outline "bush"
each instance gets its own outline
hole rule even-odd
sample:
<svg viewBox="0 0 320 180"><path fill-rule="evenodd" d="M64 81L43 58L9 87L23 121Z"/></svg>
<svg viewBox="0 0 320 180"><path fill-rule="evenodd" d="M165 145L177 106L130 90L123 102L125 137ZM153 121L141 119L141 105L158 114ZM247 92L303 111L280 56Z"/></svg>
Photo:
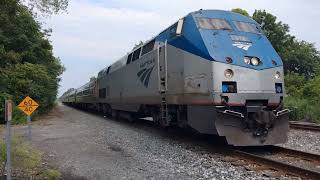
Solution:
<svg viewBox="0 0 320 180"><path fill-rule="evenodd" d="M47 169L43 170L41 166L42 156L42 152L34 148L28 143L27 143L20 138L16 137L15 136L12 140L11 147L11 154L13 173L19 173L17 174L13 174L14 177L20 179L32 179L32 174L36 174L40 175L41 179L52 180L57 180L61 177L61 173L59 171L52 169ZM6 147L5 143L3 139L0 139L0 164L3 164L6 158ZM1 169L3 167L0 167L0 171Z"/></svg>
<svg viewBox="0 0 320 180"><path fill-rule="evenodd" d="M301 97L303 94L303 89L306 83L306 81L305 77L296 73L289 72L289 73L285 75L285 79L286 93L292 96Z"/></svg>
<svg viewBox="0 0 320 180"><path fill-rule="evenodd" d="M286 90L288 95L285 99L285 106L293 111L290 114L290 120L293 120L297 121L302 120L312 122L320 123L320 77L319 75L312 79L307 80L302 76L295 73L288 73L285 78L286 84Z"/></svg>
<svg viewBox="0 0 320 180"><path fill-rule="evenodd" d="M41 159L42 153L39 151L33 148L31 145L16 137L14 137L11 142L11 152L12 166L14 169L18 169L30 175L32 175L31 174L33 170L41 165ZM3 139L1 139L0 142L0 159L2 163L3 163L6 158L6 146Z"/></svg>
<svg viewBox="0 0 320 180"><path fill-rule="evenodd" d="M49 180L56 180L60 179L61 175L62 174L58 171L53 169L49 169L45 171L41 174L42 179Z"/></svg>
<svg viewBox="0 0 320 180"><path fill-rule="evenodd" d="M317 106L309 103L311 102L305 99L301 99L296 97L288 96L290 97L285 98L285 106L291 110L293 111L290 114L290 120L298 121L300 120L312 122L312 121L316 121L319 119L320 115L317 111L315 107Z"/></svg>

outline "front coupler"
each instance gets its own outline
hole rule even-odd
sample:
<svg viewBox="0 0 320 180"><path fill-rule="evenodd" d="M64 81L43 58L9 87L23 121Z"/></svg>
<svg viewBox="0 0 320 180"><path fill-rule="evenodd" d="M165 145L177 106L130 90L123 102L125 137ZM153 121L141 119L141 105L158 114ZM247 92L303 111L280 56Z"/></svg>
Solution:
<svg viewBox="0 0 320 180"><path fill-rule="evenodd" d="M215 126L219 136L224 136L229 144L237 146L250 146L269 145L285 143L287 140L287 133L289 130L289 119L288 115L289 111L288 109L277 111L270 111L260 110L255 113L253 117L249 118L255 118L257 126L253 129L252 127L248 128L248 121L250 121L247 114L245 115L242 113L230 110L218 111L217 114L217 118L215 122Z"/></svg>

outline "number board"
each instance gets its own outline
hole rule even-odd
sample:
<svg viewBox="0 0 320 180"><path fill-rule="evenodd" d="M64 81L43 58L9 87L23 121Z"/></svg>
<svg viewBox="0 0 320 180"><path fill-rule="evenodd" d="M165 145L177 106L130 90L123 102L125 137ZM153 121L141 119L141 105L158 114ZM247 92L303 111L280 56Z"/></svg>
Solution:
<svg viewBox="0 0 320 180"><path fill-rule="evenodd" d="M28 95L18 106L19 109L29 116L38 108L39 104L31 98Z"/></svg>

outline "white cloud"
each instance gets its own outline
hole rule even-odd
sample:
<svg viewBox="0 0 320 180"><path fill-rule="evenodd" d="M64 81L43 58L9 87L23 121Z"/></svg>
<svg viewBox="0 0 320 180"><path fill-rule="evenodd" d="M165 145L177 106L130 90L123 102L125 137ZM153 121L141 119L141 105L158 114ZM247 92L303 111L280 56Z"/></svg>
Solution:
<svg viewBox="0 0 320 180"><path fill-rule="evenodd" d="M167 19L154 12L138 11L133 9L121 8L105 8L83 1L72 1L69 8L69 13L52 18L47 25L54 28L52 39L55 49L55 54L59 56L65 54L72 54L82 57L112 60L119 57L131 48L134 44L140 40L145 40L152 37L152 34L155 34L159 27L165 27L168 23Z"/></svg>

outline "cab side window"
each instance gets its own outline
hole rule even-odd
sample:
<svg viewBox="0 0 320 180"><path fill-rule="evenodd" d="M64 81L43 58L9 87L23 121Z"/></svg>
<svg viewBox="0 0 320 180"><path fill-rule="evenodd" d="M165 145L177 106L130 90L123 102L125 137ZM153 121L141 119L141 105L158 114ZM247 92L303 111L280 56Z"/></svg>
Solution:
<svg viewBox="0 0 320 180"><path fill-rule="evenodd" d="M153 50L155 42L155 40L153 40L151 41L145 45L143 47L141 55L142 57L145 53L146 54L149 52Z"/></svg>
<svg viewBox="0 0 320 180"><path fill-rule="evenodd" d="M140 55L141 47L139 48L138 49L134 51L132 59L132 62L138 59L139 59Z"/></svg>
<svg viewBox="0 0 320 180"><path fill-rule="evenodd" d="M127 63L125 64L130 64L132 56L132 53L130 53L127 58Z"/></svg>

